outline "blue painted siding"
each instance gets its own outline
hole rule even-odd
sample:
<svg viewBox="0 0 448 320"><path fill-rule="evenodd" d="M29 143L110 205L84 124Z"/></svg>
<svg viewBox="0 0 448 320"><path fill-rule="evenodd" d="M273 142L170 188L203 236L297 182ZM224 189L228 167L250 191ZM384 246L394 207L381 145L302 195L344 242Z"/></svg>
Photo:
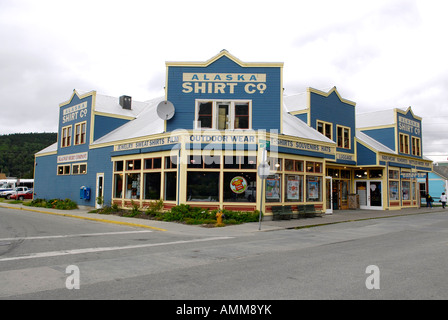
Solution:
<svg viewBox="0 0 448 320"><path fill-rule="evenodd" d="M380 129L368 130L363 130L362 132L394 151L396 150L395 139L395 128L384 128Z"/></svg>
<svg viewBox="0 0 448 320"><path fill-rule="evenodd" d="M36 157L35 168L34 183L34 187L35 199L48 199L55 198L52 194L59 189L54 187L58 185L56 180L57 172L57 155L49 155L51 156Z"/></svg>
<svg viewBox="0 0 448 320"><path fill-rule="evenodd" d="M87 174L83 175L57 175L57 155L43 156L36 158L35 182L35 198L48 199L64 199L68 198L80 205L95 206L96 190L96 177L97 173L104 173L104 185L103 189L105 202L112 198L112 180L113 164L110 157L113 147L106 147L108 148L93 149L89 151L89 157L88 161L66 163L68 164L87 163ZM79 196L79 191L82 186L91 188L91 200L81 200Z"/></svg>
<svg viewBox="0 0 448 320"><path fill-rule="evenodd" d="M302 113L304 114L298 114L294 116L301 120L305 123L307 124L308 122L308 114L306 113Z"/></svg>
<svg viewBox="0 0 448 320"><path fill-rule="evenodd" d="M96 177L97 173L104 173L104 181L103 194L105 201L105 205L111 205L112 194L113 184L113 163L111 159L111 154L113 150L113 146L109 147L95 149L91 149L89 153L89 159L88 176L85 181L87 182L92 189L92 199L90 200L90 204L85 204L87 205L94 206L95 204L96 190Z"/></svg>
<svg viewBox="0 0 448 320"><path fill-rule="evenodd" d="M128 122L130 121L128 120L110 117L102 116L95 115L94 141L100 138L110 132L114 130Z"/></svg>
<svg viewBox="0 0 448 320"><path fill-rule="evenodd" d="M168 100L172 102L176 109L176 115L169 121L167 121L167 130L168 132L178 129L193 129L193 122L195 119L195 103L196 99L229 101L230 100L252 100L252 129L256 130L261 129L269 130L274 129L280 130L280 112L281 114L280 101L282 92L281 83L281 67L242 67L227 57L222 55L222 57L206 67L170 66L168 69ZM266 74L266 88L263 93L248 94L244 89L246 82L240 82L234 88L234 94L230 93L229 87L225 88L225 93L184 93L183 90L183 73L216 73L259 74ZM213 82L209 82L205 84L208 90L208 84Z"/></svg>
<svg viewBox="0 0 448 320"><path fill-rule="evenodd" d="M357 164L358 166L369 165L376 165L377 161L377 158L376 153L359 143L357 143Z"/></svg>
<svg viewBox="0 0 448 320"><path fill-rule="evenodd" d="M333 141L337 142L337 127L338 125L350 128L350 138L351 144L350 149L341 148L337 148L337 152L341 152L354 154L354 139L356 130L355 125L355 106L342 102L335 90L327 97L323 96L310 91L310 111L311 127L317 130L317 120L333 123Z"/></svg>

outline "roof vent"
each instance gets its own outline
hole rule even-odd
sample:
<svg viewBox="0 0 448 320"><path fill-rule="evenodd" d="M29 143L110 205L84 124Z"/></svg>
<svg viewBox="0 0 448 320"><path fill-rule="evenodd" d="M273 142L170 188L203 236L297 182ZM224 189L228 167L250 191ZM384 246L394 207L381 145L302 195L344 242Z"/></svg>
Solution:
<svg viewBox="0 0 448 320"><path fill-rule="evenodd" d="M123 95L119 98L119 102L122 108L127 110L131 110L132 104L132 97Z"/></svg>

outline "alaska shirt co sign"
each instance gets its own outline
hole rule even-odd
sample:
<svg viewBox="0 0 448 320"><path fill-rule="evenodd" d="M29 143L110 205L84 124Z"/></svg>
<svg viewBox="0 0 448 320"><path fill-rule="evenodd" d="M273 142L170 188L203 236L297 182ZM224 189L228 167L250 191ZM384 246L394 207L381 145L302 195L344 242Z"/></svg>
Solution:
<svg viewBox="0 0 448 320"><path fill-rule="evenodd" d="M230 73L183 73L183 77L182 92L186 94L192 93L197 94L203 93L214 94L235 94L237 87L242 86L244 87L244 91L248 94L253 94L257 93L262 94L266 91L267 87L266 82L266 74Z"/></svg>
<svg viewBox="0 0 448 320"><path fill-rule="evenodd" d="M63 110L62 124L64 124L68 122L73 121L87 117L88 110L87 109L87 102L83 102L83 103L67 108Z"/></svg>
<svg viewBox="0 0 448 320"><path fill-rule="evenodd" d="M421 132L420 123L416 121L411 120L401 116L398 117L399 125L399 130L405 132L419 136L421 135Z"/></svg>

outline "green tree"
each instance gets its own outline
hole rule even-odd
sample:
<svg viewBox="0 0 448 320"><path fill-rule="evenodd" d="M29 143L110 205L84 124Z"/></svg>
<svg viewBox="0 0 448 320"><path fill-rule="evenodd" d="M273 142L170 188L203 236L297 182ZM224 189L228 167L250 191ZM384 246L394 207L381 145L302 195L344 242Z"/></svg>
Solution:
<svg viewBox="0 0 448 320"><path fill-rule="evenodd" d="M0 135L0 173L4 173L10 177L16 177L26 179L31 179L34 175L34 157L35 153L49 146L57 141L57 133L28 133L26 134L18 134Z"/></svg>

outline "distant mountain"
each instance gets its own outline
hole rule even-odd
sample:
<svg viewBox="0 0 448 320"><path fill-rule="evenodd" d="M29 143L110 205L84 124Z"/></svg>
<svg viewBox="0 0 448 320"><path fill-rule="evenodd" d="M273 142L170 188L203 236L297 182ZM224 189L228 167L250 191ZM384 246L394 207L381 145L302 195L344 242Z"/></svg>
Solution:
<svg viewBox="0 0 448 320"><path fill-rule="evenodd" d="M29 178L33 178L34 174L34 154L39 151L49 146L57 141L57 133L29 133L25 134L18 134L0 135L0 173L5 173L7 177Z"/></svg>

